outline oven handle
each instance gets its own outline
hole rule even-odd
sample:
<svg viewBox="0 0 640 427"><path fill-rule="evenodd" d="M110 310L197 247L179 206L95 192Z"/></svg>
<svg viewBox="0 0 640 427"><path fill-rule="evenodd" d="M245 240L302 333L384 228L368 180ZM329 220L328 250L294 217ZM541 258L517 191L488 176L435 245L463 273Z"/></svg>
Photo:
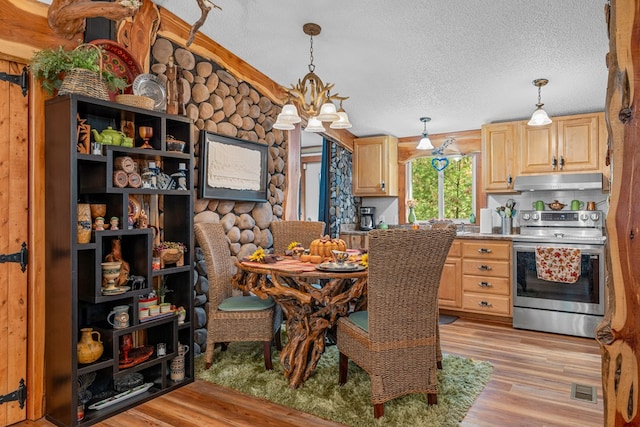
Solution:
<svg viewBox="0 0 640 427"><path fill-rule="evenodd" d="M531 252L535 253L535 250L537 246L565 248L577 248L581 250L581 254L588 255L599 255L599 256L604 254L604 245L587 245L565 244L546 244L541 242L539 243L523 243L513 244L513 252Z"/></svg>

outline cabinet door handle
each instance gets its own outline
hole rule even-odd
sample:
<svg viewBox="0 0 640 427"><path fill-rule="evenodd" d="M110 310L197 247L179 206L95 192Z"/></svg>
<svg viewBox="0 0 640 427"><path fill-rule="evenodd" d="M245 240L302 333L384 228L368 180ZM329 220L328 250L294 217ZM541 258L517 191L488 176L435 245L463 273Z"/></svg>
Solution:
<svg viewBox="0 0 640 427"><path fill-rule="evenodd" d="M560 156L560 170L563 170L563 168L565 164L565 160L563 156Z"/></svg>
<svg viewBox="0 0 640 427"><path fill-rule="evenodd" d="M381 183L381 190L384 191L385 191L385 183L383 180Z"/></svg>
<svg viewBox="0 0 640 427"><path fill-rule="evenodd" d="M492 307L492 304L486 301L481 301L477 303L479 304L478 305L482 307Z"/></svg>
<svg viewBox="0 0 640 427"><path fill-rule="evenodd" d="M492 284L488 282L479 282L478 285L479 287L486 288L492 287Z"/></svg>
<svg viewBox="0 0 640 427"><path fill-rule="evenodd" d="M513 180L512 176L510 174L509 176L508 174L507 179L506 181L509 186L512 184Z"/></svg>
<svg viewBox="0 0 640 427"><path fill-rule="evenodd" d="M558 164L557 158L554 155L552 158L552 164L551 162L552 169L554 169L555 170Z"/></svg>
<svg viewBox="0 0 640 427"><path fill-rule="evenodd" d="M487 254L492 253L492 250L488 248L482 248L478 249L479 254L480 253L484 253Z"/></svg>
<svg viewBox="0 0 640 427"><path fill-rule="evenodd" d="M482 271L487 271L492 270L492 267L487 265L479 265L477 268Z"/></svg>

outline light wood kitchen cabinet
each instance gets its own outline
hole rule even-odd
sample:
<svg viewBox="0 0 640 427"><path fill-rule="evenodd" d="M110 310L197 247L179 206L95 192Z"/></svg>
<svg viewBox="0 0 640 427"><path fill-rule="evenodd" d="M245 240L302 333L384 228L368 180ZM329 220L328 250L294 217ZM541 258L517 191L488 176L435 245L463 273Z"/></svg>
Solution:
<svg viewBox="0 0 640 427"><path fill-rule="evenodd" d="M453 243L451 247L442 272L439 290L439 306L445 308L460 309L462 305L461 267L462 263L461 258L461 242L456 239Z"/></svg>
<svg viewBox="0 0 640 427"><path fill-rule="evenodd" d="M368 236L367 232L361 231L352 231L354 232L346 231L340 231L340 239L344 240L346 245L348 249L368 249Z"/></svg>
<svg viewBox="0 0 640 427"><path fill-rule="evenodd" d="M569 116L555 117L550 125L544 126L528 126L526 121L520 122L519 155L519 175L551 173L606 172L605 160L606 148L606 133L604 113L593 113Z"/></svg>
<svg viewBox="0 0 640 427"><path fill-rule="evenodd" d="M513 184L517 167L515 160L514 150L516 144L517 124L513 122L489 124L482 126L482 145L483 185L486 192L509 192L513 191Z"/></svg>
<svg viewBox="0 0 640 427"><path fill-rule="evenodd" d="M463 311L487 314L498 316L512 316L511 289L511 242L487 240L466 240L462 245L462 307Z"/></svg>
<svg viewBox="0 0 640 427"><path fill-rule="evenodd" d="M353 159L353 196L398 196L398 139L392 136L386 135L354 139Z"/></svg>

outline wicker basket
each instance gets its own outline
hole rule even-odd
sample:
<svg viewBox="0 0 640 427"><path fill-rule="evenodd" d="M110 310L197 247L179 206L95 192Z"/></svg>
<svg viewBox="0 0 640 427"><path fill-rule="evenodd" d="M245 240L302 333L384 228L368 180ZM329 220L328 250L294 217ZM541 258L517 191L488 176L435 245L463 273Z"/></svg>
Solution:
<svg viewBox="0 0 640 427"><path fill-rule="evenodd" d="M103 100L110 100L106 84L102 78L101 72L94 72L86 69L74 68L67 72L58 92L59 95L70 94L79 94ZM99 69L102 70L102 52L98 46L86 43L79 46L76 49L88 47L98 49Z"/></svg>
<svg viewBox="0 0 640 427"><path fill-rule="evenodd" d="M125 94L120 94L115 96L115 101L122 104L150 110L153 110L155 104L154 100L148 97L139 95Z"/></svg>

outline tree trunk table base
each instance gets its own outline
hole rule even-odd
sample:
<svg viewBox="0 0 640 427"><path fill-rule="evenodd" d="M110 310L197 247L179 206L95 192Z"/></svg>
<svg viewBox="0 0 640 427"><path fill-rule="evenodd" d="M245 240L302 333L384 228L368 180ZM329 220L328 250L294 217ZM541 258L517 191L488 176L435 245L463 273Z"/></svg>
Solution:
<svg viewBox="0 0 640 427"><path fill-rule="evenodd" d="M263 298L270 296L279 304L285 315L288 340L284 346L280 356L285 375L289 380L290 388L296 388L303 384L311 375L325 349L325 335L327 330L334 326L338 318L363 308L366 304L367 272L343 273L280 271L270 269L268 263L262 268L251 267L238 263L238 272L233 279L233 285L245 292L251 292ZM310 284L320 279L327 282L320 289Z"/></svg>

